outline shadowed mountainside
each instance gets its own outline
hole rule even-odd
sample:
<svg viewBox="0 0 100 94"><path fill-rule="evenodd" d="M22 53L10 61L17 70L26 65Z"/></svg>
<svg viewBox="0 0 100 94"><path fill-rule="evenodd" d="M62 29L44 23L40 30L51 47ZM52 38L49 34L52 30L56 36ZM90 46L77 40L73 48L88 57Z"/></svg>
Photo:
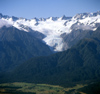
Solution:
<svg viewBox="0 0 100 94"><path fill-rule="evenodd" d="M35 34L33 33L31 34L24 31L21 31L13 27L4 27L0 29L0 71L6 71L14 69L15 67L16 66L29 59L36 56L45 56L51 54L52 54L52 53L48 46L39 39L33 36Z"/></svg>
<svg viewBox="0 0 100 94"><path fill-rule="evenodd" d="M5 80L13 82L15 81L40 83L55 84L59 85L66 86L72 85L77 83L88 82L95 81L99 80L100 76L100 58L99 60L100 54L100 29L97 30L97 31L92 34L90 38L87 38L82 40L76 45L66 51L57 53L53 55L44 57L36 57L31 59L24 63L20 66L18 67L10 74L9 75L8 79Z"/></svg>

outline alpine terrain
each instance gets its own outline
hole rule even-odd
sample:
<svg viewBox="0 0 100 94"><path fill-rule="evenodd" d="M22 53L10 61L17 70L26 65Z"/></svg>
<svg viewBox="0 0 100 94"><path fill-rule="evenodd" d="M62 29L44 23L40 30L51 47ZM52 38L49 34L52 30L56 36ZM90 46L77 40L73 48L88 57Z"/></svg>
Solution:
<svg viewBox="0 0 100 94"><path fill-rule="evenodd" d="M1 82L0 87L5 89L0 89L0 93L10 91L4 94L11 94L9 93L12 90L8 89L8 86L17 92L25 91L26 87L29 91L33 92L33 88L35 93L18 93L21 94L51 94L51 93L53 89L54 90L61 93L52 93L53 94L100 94L100 11L93 13L81 13L76 15L72 17L66 17L65 15L61 17L38 18L28 19L24 18L20 18L12 16L12 17L6 15L0 14L0 84ZM48 93L44 92L43 86L44 87L46 86L48 90L50 89L51 91ZM59 85L63 87L61 87L57 86L57 88L52 86L47 85L49 84L54 85ZM81 84L80 87L75 87L73 89L72 86L79 86L76 84ZM68 90L64 89L69 86L72 88L66 89ZM34 85L32 84L26 84L29 83L34 83ZM17 93L10 93L13 94L19 94ZM18 86L15 88L16 84ZM6 83L7 84L2 84L2 83ZM98 93L93 93L93 92L97 92ZM37 87L38 91L36 89ZM18 83L13 83L16 82ZM38 93L41 92L43 93Z"/></svg>
<svg viewBox="0 0 100 94"><path fill-rule="evenodd" d="M82 30L82 33L84 33L84 31L95 31L98 27L100 24L100 13L99 11L95 13L84 13L78 14L73 17L66 17L65 15L62 17L55 17L43 18L37 19L39 18L34 18L29 20L29 19L13 17L14 16L10 17L5 15L0 14L0 27L4 26L9 27L9 26L13 26L18 29L21 30L28 32L35 32L35 31L43 34L45 37L42 38L42 41L46 43L50 48L53 51L62 51L68 49L70 46L70 42L71 42L77 38L78 35L78 38ZM68 34L72 34L70 33L76 33L74 34L70 35ZM86 34L81 37L83 38ZM66 36L68 35L68 36L69 37L64 37ZM81 30L80 32L77 30Z"/></svg>

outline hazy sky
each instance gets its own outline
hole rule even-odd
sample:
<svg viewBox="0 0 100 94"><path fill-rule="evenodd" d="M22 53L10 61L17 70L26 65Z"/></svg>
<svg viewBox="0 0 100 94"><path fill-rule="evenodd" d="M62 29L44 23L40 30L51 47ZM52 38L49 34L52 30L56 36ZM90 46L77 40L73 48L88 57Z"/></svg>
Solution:
<svg viewBox="0 0 100 94"><path fill-rule="evenodd" d="M30 19L35 17L39 18L43 17L43 18L47 17L46 18L51 16L56 17L60 17L64 15L69 16L73 16L77 14L78 13L89 12L93 12L100 11L100 0L0 0L0 13L4 14L5 15L13 16L22 17Z"/></svg>

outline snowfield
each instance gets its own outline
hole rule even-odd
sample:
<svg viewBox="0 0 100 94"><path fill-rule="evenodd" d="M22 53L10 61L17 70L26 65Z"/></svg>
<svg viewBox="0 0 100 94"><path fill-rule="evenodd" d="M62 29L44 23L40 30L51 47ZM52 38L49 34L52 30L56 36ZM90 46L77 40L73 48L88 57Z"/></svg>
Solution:
<svg viewBox="0 0 100 94"><path fill-rule="evenodd" d="M25 30L23 31L29 32L27 28L27 27L33 29L31 30L37 31L45 35L46 37L42 40L52 49L50 50L57 51L63 51L64 46L64 42L61 36L62 34L66 33L66 34L70 33L73 29L82 29L91 30L95 31L97 29L96 24L99 23L100 23L100 12L95 12L97 13L88 13L78 14L71 18L72 17L64 17L66 16L60 17L52 17L45 19L47 18L43 19L45 18L38 19L36 18L28 20L29 19L19 18L15 19L12 17L8 17L10 16L4 17L1 13L0 16L0 28L4 26L9 27L9 26L13 26L20 30Z"/></svg>

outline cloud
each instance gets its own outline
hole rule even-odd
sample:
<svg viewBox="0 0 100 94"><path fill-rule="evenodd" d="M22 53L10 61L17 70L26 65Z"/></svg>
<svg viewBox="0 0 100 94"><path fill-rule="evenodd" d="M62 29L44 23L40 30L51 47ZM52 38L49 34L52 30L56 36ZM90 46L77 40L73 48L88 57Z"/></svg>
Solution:
<svg viewBox="0 0 100 94"><path fill-rule="evenodd" d="M0 19L0 28L2 28L4 26L8 27L13 26L11 24L4 20Z"/></svg>
<svg viewBox="0 0 100 94"><path fill-rule="evenodd" d="M90 25L85 25L81 24L79 25L75 24L70 28L74 29L78 29L87 30L93 30L93 27L89 26Z"/></svg>

